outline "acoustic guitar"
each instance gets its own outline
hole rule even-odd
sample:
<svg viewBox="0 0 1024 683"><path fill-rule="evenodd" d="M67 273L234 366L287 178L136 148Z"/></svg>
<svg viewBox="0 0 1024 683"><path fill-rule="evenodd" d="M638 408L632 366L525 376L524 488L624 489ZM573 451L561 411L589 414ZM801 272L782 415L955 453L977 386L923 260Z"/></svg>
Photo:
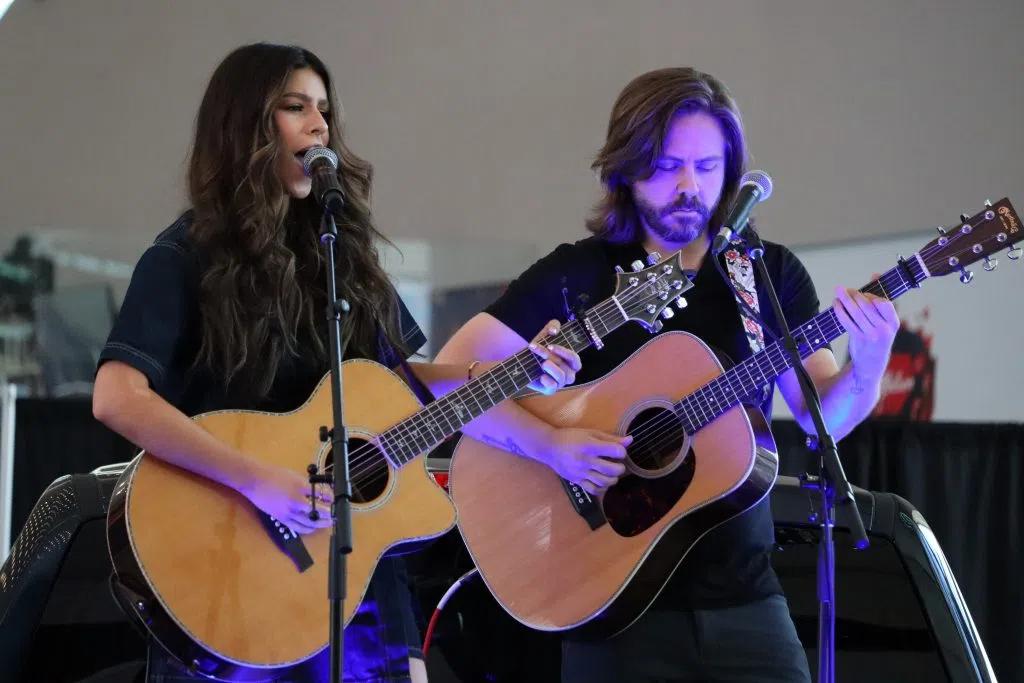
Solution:
<svg viewBox="0 0 1024 683"><path fill-rule="evenodd" d="M536 395L516 399L524 408L555 426L594 428L635 437L627 449L626 474L598 498L569 486L553 470L535 461L522 459L464 435L453 452L448 481L462 538L486 586L502 608L521 623L535 630L564 632L582 640L609 637L627 628L649 607L693 545L710 530L754 506L766 496L778 474L778 456L766 420L755 406L762 389L791 367L790 357L777 342L735 366L692 334L669 331L652 339L599 380L561 390L550 396ZM974 277L965 267L984 258L986 271L996 267L990 255L1023 239L1020 219L1005 198L948 230L861 290L894 300L929 278L960 271L963 283ZM793 331L802 359L845 333L831 307ZM1022 253L1017 246L1008 253L1015 261Z"/></svg>
<svg viewBox="0 0 1024 683"><path fill-rule="evenodd" d="M114 570L114 592L123 606L169 654L195 675L217 680L272 681L280 671L312 657L329 645L328 561L330 528L299 536L259 510L238 492L171 464L144 450L128 464L116 485L107 516L107 539ZM540 360L526 348L466 384L424 407L398 375L378 363L355 359L342 363L342 382L349 441L353 551L348 556L344 624L348 624L364 598L367 586L380 558L441 535L455 526L455 512L450 500L425 467L423 456L487 410L520 392L541 374ZM205 413L193 418L201 427L245 453L305 475L311 463L323 474L332 468L331 443L320 434L331 421L331 380L328 372L302 407L287 413L228 410ZM615 294L586 311L585 319L564 325L557 341L578 351L632 319L651 329L660 328L660 317L673 302L682 305L693 274L682 272L678 253L637 272L620 274Z"/></svg>

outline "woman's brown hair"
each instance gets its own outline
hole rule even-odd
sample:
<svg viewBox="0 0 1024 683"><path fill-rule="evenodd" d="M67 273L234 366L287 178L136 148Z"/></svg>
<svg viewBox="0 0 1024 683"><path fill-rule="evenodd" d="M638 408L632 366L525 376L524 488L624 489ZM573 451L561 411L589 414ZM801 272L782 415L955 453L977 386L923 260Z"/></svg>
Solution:
<svg viewBox="0 0 1024 683"><path fill-rule="evenodd" d="M199 295L201 318L200 345L196 363L207 365L229 384L266 397L284 357L327 362L325 258L319 240L321 212L312 197L301 200L289 198L277 172L281 150L273 115L293 71L311 68L324 82L330 106L324 115L331 133L329 146L338 154L338 174L345 196L344 208L337 214L337 287L351 305L343 330L343 342L365 357L378 358L379 334L404 356L406 352L399 327L398 299L393 285L380 265L376 240L386 240L375 228L370 207L372 167L345 146L332 80L321 59L301 47L258 43L237 48L222 61L210 79L197 116L187 179L193 218L189 234L200 263Z"/></svg>

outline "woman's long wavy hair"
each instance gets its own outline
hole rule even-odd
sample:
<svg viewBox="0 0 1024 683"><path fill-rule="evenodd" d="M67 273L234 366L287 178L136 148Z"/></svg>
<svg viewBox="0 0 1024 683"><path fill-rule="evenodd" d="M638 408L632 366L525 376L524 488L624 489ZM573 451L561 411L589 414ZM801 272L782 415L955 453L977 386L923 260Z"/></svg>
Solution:
<svg viewBox="0 0 1024 683"><path fill-rule="evenodd" d="M378 358L378 329L404 358L395 288L379 263L376 239L385 239L374 227L370 206L372 166L345 147L329 72L319 57L300 47L258 43L237 48L226 57L212 75L198 112L186 181L192 208L191 240L200 262L199 296L201 317L200 345L195 365L206 365L229 385L266 398L282 360L288 357L327 364L325 258L319 241L321 212L312 197L299 201L288 196L277 171L281 150L273 115L293 71L308 67L321 76L331 105L326 116L331 144L339 159L338 175L347 201L337 217L337 290L351 305L341 336L349 348L371 358Z"/></svg>
<svg viewBox="0 0 1024 683"><path fill-rule="evenodd" d="M708 226L716 230L731 206L747 164L747 152L739 109L725 85L711 75L686 67L654 70L638 76L625 87L614 104L607 130L606 142L597 155L591 167L599 176L605 191L586 223L587 229L594 234L613 243L632 243L642 239L642 224L633 198L632 183L652 176L669 129L678 115L695 112L706 112L720 123L726 142L726 171L722 196Z"/></svg>

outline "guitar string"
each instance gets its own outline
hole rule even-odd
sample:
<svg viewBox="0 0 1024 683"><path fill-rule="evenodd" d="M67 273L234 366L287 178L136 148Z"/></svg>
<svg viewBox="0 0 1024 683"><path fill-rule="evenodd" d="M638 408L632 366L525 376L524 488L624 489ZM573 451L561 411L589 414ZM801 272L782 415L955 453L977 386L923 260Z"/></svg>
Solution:
<svg viewBox="0 0 1024 683"><path fill-rule="evenodd" d="M353 470L350 474L350 480L364 478L368 474L379 470L386 476L389 469L388 464L380 450L380 446L375 443L382 434L373 440L365 443L350 453L350 466ZM589 317L601 323L605 330L609 328L607 321L610 314L615 313L614 317L621 320L621 314L618 310L619 306L609 299L599 304L588 312ZM437 400L451 404L452 394L461 391L467 394L482 407L479 401L480 388L483 384L479 383L467 390L464 385ZM412 435L414 428L407 423L418 419L426 421L419 410L417 413L384 432L393 432L397 428L406 432L402 438ZM637 300L648 297L638 289L632 289L626 292L620 303L624 306L630 306ZM523 350L501 364L514 360L522 367L523 359L535 359L539 367L541 360L531 351ZM566 342L564 333L560 333L552 339L550 343ZM361 485L366 486L379 480L379 476L363 481ZM444 407L439 407L435 401L433 412L444 412ZM333 464L325 467L325 472L330 472L333 468ZM443 415L451 425L452 419L447 415ZM484 391L484 398L490 399ZM466 399L459 402L465 405ZM475 381L482 380L482 376ZM424 408L429 410L430 406Z"/></svg>
<svg viewBox="0 0 1024 683"><path fill-rule="evenodd" d="M782 374L775 369L776 360L783 365L783 372L789 370L788 359L777 342L732 368L678 402L672 407L683 410L687 420L698 426L696 431L719 417L741 403L752 391L739 394L733 385L733 380L741 369L747 370L749 376L753 379L749 366L754 365L766 381L770 375ZM665 411L663 415L642 425L639 429L633 432L634 440L628 449L631 459L639 464L637 455L645 451L652 453L671 444L678 443L687 432L675 411ZM899 272L895 270L864 287L866 292L880 288L880 293L893 300L910 290L915 284L908 284ZM808 328L812 323L824 337L836 338L846 331L835 316L834 307L804 324ZM962 233L957 233L946 244L921 250L922 261L932 261L931 256L937 251L948 250L950 243L958 240ZM725 384L736 400L729 400ZM765 360L770 368L769 372L765 373ZM703 397L710 392L711 400ZM657 441L650 443L652 434Z"/></svg>
<svg viewBox="0 0 1024 683"><path fill-rule="evenodd" d="M350 475L350 480L365 477L369 472L382 471L386 477L389 467L373 440L362 445L350 454L350 467L354 468ZM614 301L609 299L599 304L589 311L590 317L595 318L608 330L607 318L609 314L616 313L615 317L621 319L621 313ZM636 289L628 290L621 303L625 306L631 306L636 299L646 298L645 294ZM536 359L539 366L539 360L533 352L525 350L518 353L508 360L518 359L521 355L528 359ZM412 428L405 424L411 419L416 419L417 414L388 429L387 433L393 431L395 427L406 426L406 435L412 432ZM481 384L477 384L474 388L463 392L468 394L479 404L478 391ZM375 483L379 478L375 477L361 483L365 486ZM563 332L551 339L553 344L565 336ZM440 401L451 398L451 393L438 400ZM333 465L324 468L328 472L332 470ZM454 391L465 390L466 384ZM443 408L435 408L435 411L443 412ZM366 467L359 468L359 465L366 463ZM518 364L522 367L522 360L517 360ZM451 420L445 415L446 420L451 424ZM464 399L461 403L467 403Z"/></svg>
<svg viewBox="0 0 1024 683"><path fill-rule="evenodd" d="M742 403L753 391L742 394L733 387L733 377L748 365L755 365L766 382L775 381L771 376L781 374L776 369L776 361L770 357L774 355L787 371L791 368L788 357L777 343L739 363L700 388L696 389L673 405L673 411L666 410L663 415L644 424L642 428L633 433L634 441L628 449L656 453L680 441L691 432L681 423L678 411L682 412L695 433ZM817 325L823 336L836 338L842 334L842 327L832 323L829 315L824 325ZM716 393L713 387L726 382L734 398L730 399L724 388ZM712 396L710 401L701 396L710 391ZM631 453L631 459L639 465L643 465ZM904 288L896 297L910 289ZM722 400L715 400L715 395L720 395ZM765 358L770 369L765 369Z"/></svg>
<svg viewBox="0 0 1024 683"><path fill-rule="evenodd" d="M752 362L764 376L764 362L767 358L771 373L776 373L775 362L772 358L773 354L778 357L784 368L783 372L789 370L788 359L777 342L753 356L749 357L710 382L692 392L686 397L674 405L675 408L684 407L692 408L686 416L700 426L694 431L698 431L707 424L702 425L696 409L699 408L704 415L705 422L709 423L740 403L749 396L740 397L735 403L730 402L723 389L722 396L726 400L727 407L715 416L715 409L709 404L701 404L700 395L717 383L720 378L727 376L734 372L739 375L739 368ZM644 425L644 429L649 433L651 428L662 427L668 422L669 427L660 445L664 448L664 442L672 443L679 440L679 430L682 426L675 412L667 412L661 420L654 420ZM905 282L901 274L895 269L887 282L881 283L885 276L871 283L866 289L871 289L877 282L882 284L882 293L893 292L887 298L897 298L911 289L916 284ZM808 325L819 317L823 317L828 332L819 325L819 330L823 335L828 336L832 333L836 333L834 339L846 332L835 316L834 308L829 308L823 315L819 315L804 325ZM935 247L922 249L922 261L926 262L925 266L929 271L937 265L931 258L936 252L945 251L962 234L958 232L956 236L950 236L950 241L945 245L936 245ZM634 434L634 441L630 448L637 446L638 439ZM962 249L953 254L958 256L966 251ZM897 278L896 286L890 281ZM698 404L685 406L692 401ZM710 420L706 419L709 415L714 416ZM927 264L931 260L931 269ZM653 448L648 443L647 448ZM733 394L738 395L734 389ZM707 405L708 411L704 410ZM712 398L714 393L712 389Z"/></svg>
<svg viewBox="0 0 1024 683"><path fill-rule="evenodd" d="M368 473L380 471L385 477L388 472L388 466L379 452L376 444L369 442L360 447L350 455L350 466L354 469L349 478L354 480L365 477ZM615 318L621 321L621 313L613 300L608 300L596 306L589 313L590 318L595 318L605 329L609 328L606 314L615 313ZM642 288L628 290L622 298L621 302L622 306L632 306L637 299L649 298ZM372 484L379 480L379 476L362 482L364 486ZM654 282L665 278L658 276ZM333 466L328 466L325 470L330 471ZM476 401L475 391L471 393ZM402 427L404 421L395 427ZM411 427L403 437L411 432ZM446 415L445 420L452 422ZM534 357L531 351L528 357ZM650 280L644 284L651 284Z"/></svg>
<svg viewBox="0 0 1024 683"><path fill-rule="evenodd" d="M375 462L366 463L371 466L368 468L364 467L354 476L360 477L371 471L380 470L386 476L388 472L388 465L382 460L384 459L371 457L377 455L376 449L371 442L364 445L371 447L367 449L373 452L366 454L371 456L370 460ZM944 246L940 245L930 248L923 249L920 253L922 255L926 258L930 257L929 252L944 250L949 248L950 242L954 242L960 238L963 234L959 232L950 237L950 241ZM677 419L673 413L668 416L666 416L665 421L669 421L670 425L675 422L676 429L670 429L668 432L668 439L679 438L672 433L678 434L680 425L678 423L678 417ZM637 443L643 440L641 436L640 440L637 437L638 433L634 433L634 443L629 447L632 449L642 445L646 446L647 448L651 448L650 444ZM772 359L766 354L763 356L758 358L757 365L758 363L758 369L762 371L763 375L763 369L761 366L761 362L766 359L772 364ZM664 425L659 425L654 422L646 424L646 433L649 433L652 427L656 427L661 426L663 429ZM379 477L375 477L363 483L364 485L373 483L379 479ZM705 386L692 393L691 396L707 389L709 387ZM613 302L609 301L605 303L611 305L604 308L614 308ZM597 307L591 312L600 314ZM829 319L825 322L831 322L831 316L828 316ZM636 297L643 296L642 293L638 293ZM772 372L774 372L774 365L772 365ZM629 293L631 294L637 290L633 290ZM766 351L771 350L771 347L765 350ZM781 360L785 363L785 357ZM899 278L901 283L902 285L902 278ZM905 288L901 294L908 290L906 290ZM962 249L961 251L957 253L963 253ZM894 276L898 277L898 273ZM890 290L892 286L890 282ZM777 351L780 349L775 349L773 350ZM365 457L361 460L365 461ZM693 416L696 416L695 411ZM703 406L700 406L703 410Z"/></svg>
<svg viewBox="0 0 1024 683"><path fill-rule="evenodd" d="M365 444L364 449L360 450L366 450L371 452L364 454L363 458L359 458L356 460L366 462L368 455L371 462L366 463L370 467L364 467L356 471L353 478L357 478L365 476L368 472L377 471L382 471L384 476L386 477L388 473L388 464L381 458L372 457L377 455L376 447L372 443ZM668 429L667 436L670 441L673 439L678 439L677 433L679 433L681 425L678 424L678 419L674 414L670 414L663 419L668 422L670 427L674 424L675 429ZM652 448L651 444L643 443L639 443L645 441L642 437L637 439L639 432L634 434L634 443L630 445L630 449L636 449L641 446L644 446L648 448ZM774 372L774 365L771 358L767 353L763 357L759 357L757 362L758 368L763 373L763 369L761 366L761 361L767 359L772 366L772 372ZM930 249L926 248L922 250L921 255L929 256L928 252L937 250L948 249L949 243L945 246L939 245ZM664 424L660 425L654 422L646 424L646 433L650 433L652 427L660 427L664 428ZM380 478L375 476L374 478L364 482L363 485L372 484ZM958 232L950 238L950 242L955 241L963 234ZM691 398L695 394L710 388L706 386L699 389L691 394ZM606 308L613 308L614 304L610 301L605 303L610 304L610 306L606 306ZM597 312L598 307L595 307L592 312L600 314L599 310ZM831 316L828 316L827 322L831 322ZM782 359L785 368L785 358ZM702 411L703 413L703 406L700 406ZM642 296L642 294L637 294L637 296ZM694 410L694 416L696 416L696 412ZM891 282L890 284L890 289L892 289ZM730 406L725 412L733 406ZM902 282L902 278L900 278L901 284ZM777 351L780 349L775 349L773 350ZM718 419L716 415L714 419ZM735 395L735 390L732 391Z"/></svg>
<svg viewBox="0 0 1024 683"><path fill-rule="evenodd" d="M643 428L633 432L634 440L628 450L635 463L637 461L633 451L652 450L663 447L666 440L670 442L674 439L678 439L678 434L685 431L674 414L670 413L664 418L645 424ZM354 484L356 479L363 478L369 473L381 473L386 477L389 470L382 457L378 456L376 449L372 443L366 443L349 456L355 464L364 463L370 466L356 469L349 475ZM379 475L360 483L364 487L381 480ZM762 354L758 354L758 364L763 376L765 371L761 367ZM654 444L649 443L653 431L653 437L658 438L658 442ZM699 389L690 395L692 397L703 389ZM368 454L370 462L366 462ZM354 461L352 456L357 456ZM329 465L328 470L333 469Z"/></svg>
<svg viewBox="0 0 1024 683"><path fill-rule="evenodd" d="M749 398L749 393L741 397L732 386L732 374L738 375L740 368L744 367L749 364L755 365L767 381L769 374L783 374L776 371L773 354L787 371L791 369L788 357L777 341L767 348L739 363L674 404L673 408L690 410L683 414L697 426L696 432L741 403L744 398ZM653 452L679 441L687 432L675 411L666 411L661 417L644 424L642 428L633 434L634 440L627 450L644 449ZM869 291L877 285L881 285L881 293L891 299L898 298L915 286L914 282L908 284L897 269L871 283L865 289ZM846 332L835 316L834 309L831 307L800 327L814 323L825 337L837 338ZM716 401L717 407L700 397L710 390L713 401L715 397L714 388L723 377L737 400L731 401L723 388L721 392L722 401ZM922 261L930 261L935 252L946 250L958 237L950 235L950 242L921 250ZM656 430L658 441L652 444L647 437ZM824 327L816 321L818 317L823 318ZM767 374L764 368L766 359L770 370ZM966 250L959 250L956 255L963 254ZM703 415L703 421L698 414L698 408Z"/></svg>
<svg viewBox="0 0 1024 683"><path fill-rule="evenodd" d="M680 431L685 432L681 425L677 416L673 413L668 413L664 418L645 424L643 429L639 430L633 434L634 438L634 442L630 445L629 450L640 450L641 447L651 450L659 446L663 446L665 441L671 442L680 439L678 435ZM384 458L378 456L378 447L372 442L368 442L362 446L358 447L354 453L350 455L350 465L355 465L357 466L350 475L351 479L364 478L369 473L379 471L386 477L389 469L388 465ZM941 245L937 244L932 247L926 247L919 252L923 261L930 260L931 255L938 251L948 250L957 241L962 237L967 237L962 232L958 231L956 233L946 236L949 238L946 245ZM596 317L604 325L604 316L605 312L617 312L617 317L621 318L621 312L615 310L619 307L610 299L595 307L589 312L592 317ZM772 368L771 372L774 373L774 363L770 357L770 353L780 351L776 343L766 349L754 357L750 357L745 361L738 365L743 365L753 358L757 357L756 365L764 376L762 364L764 360L768 361ZM735 366L704 386L696 390L676 404L677 406L692 399L695 395L708 390L712 385L716 384L717 380L731 372L739 368ZM645 298L644 293L638 289L631 289L626 294L621 303L625 305L632 305L631 297L634 301L639 298ZM833 309L829 309L830 315L825 315L825 323L832 326L834 331L838 331L837 336L841 335L844 331L837 321L833 320L834 314ZM899 296L909 290L911 286L907 286L898 272L894 272L890 278L894 278L898 280L898 284L905 288L894 296ZM653 430L657 430L662 432L661 437L656 445L648 443L649 439L645 438L650 435ZM379 481L380 476L374 476L374 477L361 483L365 486ZM891 291L895 290L891 282L882 283L890 285L885 288ZM783 356L782 361L787 371L790 368L785 365L789 360ZM737 392L731 386L731 381L729 386L735 396ZM723 413L735 407L735 404L729 406ZM959 250L956 254L962 254L966 250ZM359 468L357 465L362 464L369 465ZM876 281L867 287L874 287ZM329 466L325 469L328 471L333 467ZM710 422L721 415L716 415ZM743 396L737 403L742 402ZM531 351L530 355L536 358ZM819 327L823 334L825 331ZM450 421L446 415L445 420ZM711 415L715 409L711 409ZM608 329L606 323L604 328ZM666 424L669 428L665 430ZM604 310L597 310L602 307ZM357 456L353 461L353 456ZM696 411L693 416L696 417ZM699 406L703 410L703 406Z"/></svg>
<svg viewBox="0 0 1024 683"><path fill-rule="evenodd" d="M386 466L382 463L378 461L379 468L385 472L386 474ZM634 436L636 437L636 433ZM363 471L366 472L366 470ZM635 445L637 444L632 444Z"/></svg>
<svg viewBox="0 0 1024 683"><path fill-rule="evenodd" d="M365 478L367 474L381 472L378 476L363 481L361 485L366 486L379 482L379 477L388 475L389 465L377 443L383 433L373 440L362 445L350 454L350 466L353 470L348 477L354 482L357 478ZM626 291L617 304L613 298L603 301L588 312L588 318L595 320L607 330L614 329L610 327L607 320L610 315L619 324L623 324L621 308L630 307L638 300L649 298L644 289L676 273L663 273L650 280L644 280L644 287L636 287ZM417 419L427 422L427 418L422 418L422 412L418 411L415 415L388 429L385 433L398 431L403 440L417 431L418 436L413 435L413 442L422 437L415 428L408 423ZM539 366L540 362L532 352L526 351L515 355L508 361L524 356L528 359L533 359ZM482 407L477 396L481 382L466 392ZM452 420L444 411L444 406L433 409L441 414L452 425ZM556 343L565 336L564 331L551 340ZM439 399L435 406L442 401L451 398L451 393ZM333 465L325 467L325 472L332 471ZM454 392L466 389L465 384ZM522 359L516 361L522 368ZM503 391L503 399L508 397Z"/></svg>

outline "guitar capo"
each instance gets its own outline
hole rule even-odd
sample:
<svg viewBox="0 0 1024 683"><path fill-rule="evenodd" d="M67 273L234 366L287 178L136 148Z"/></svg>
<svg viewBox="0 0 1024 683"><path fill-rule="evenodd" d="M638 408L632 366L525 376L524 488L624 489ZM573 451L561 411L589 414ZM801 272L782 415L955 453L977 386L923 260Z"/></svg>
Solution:
<svg viewBox="0 0 1024 683"><path fill-rule="evenodd" d="M576 296L574 300L574 304L570 307L568 296L567 277L563 275L561 279L562 286L561 291L563 302L563 308L566 320L570 322L576 321L582 314L590 298L588 294L582 293Z"/></svg>
<svg viewBox="0 0 1024 683"><path fill-rule="evenodd" d="M587 293L582 293L576 296L574 300L574 304L570 306L568 296L567 278L563 275L562 280L562 287L561 291L565 316L568 322L573 322L578 320L582 320L582 325L593 343L598 350L603 349L603 341L596 331L588 318L583 315L586 305L589 303L590 297Z"/></svg>

